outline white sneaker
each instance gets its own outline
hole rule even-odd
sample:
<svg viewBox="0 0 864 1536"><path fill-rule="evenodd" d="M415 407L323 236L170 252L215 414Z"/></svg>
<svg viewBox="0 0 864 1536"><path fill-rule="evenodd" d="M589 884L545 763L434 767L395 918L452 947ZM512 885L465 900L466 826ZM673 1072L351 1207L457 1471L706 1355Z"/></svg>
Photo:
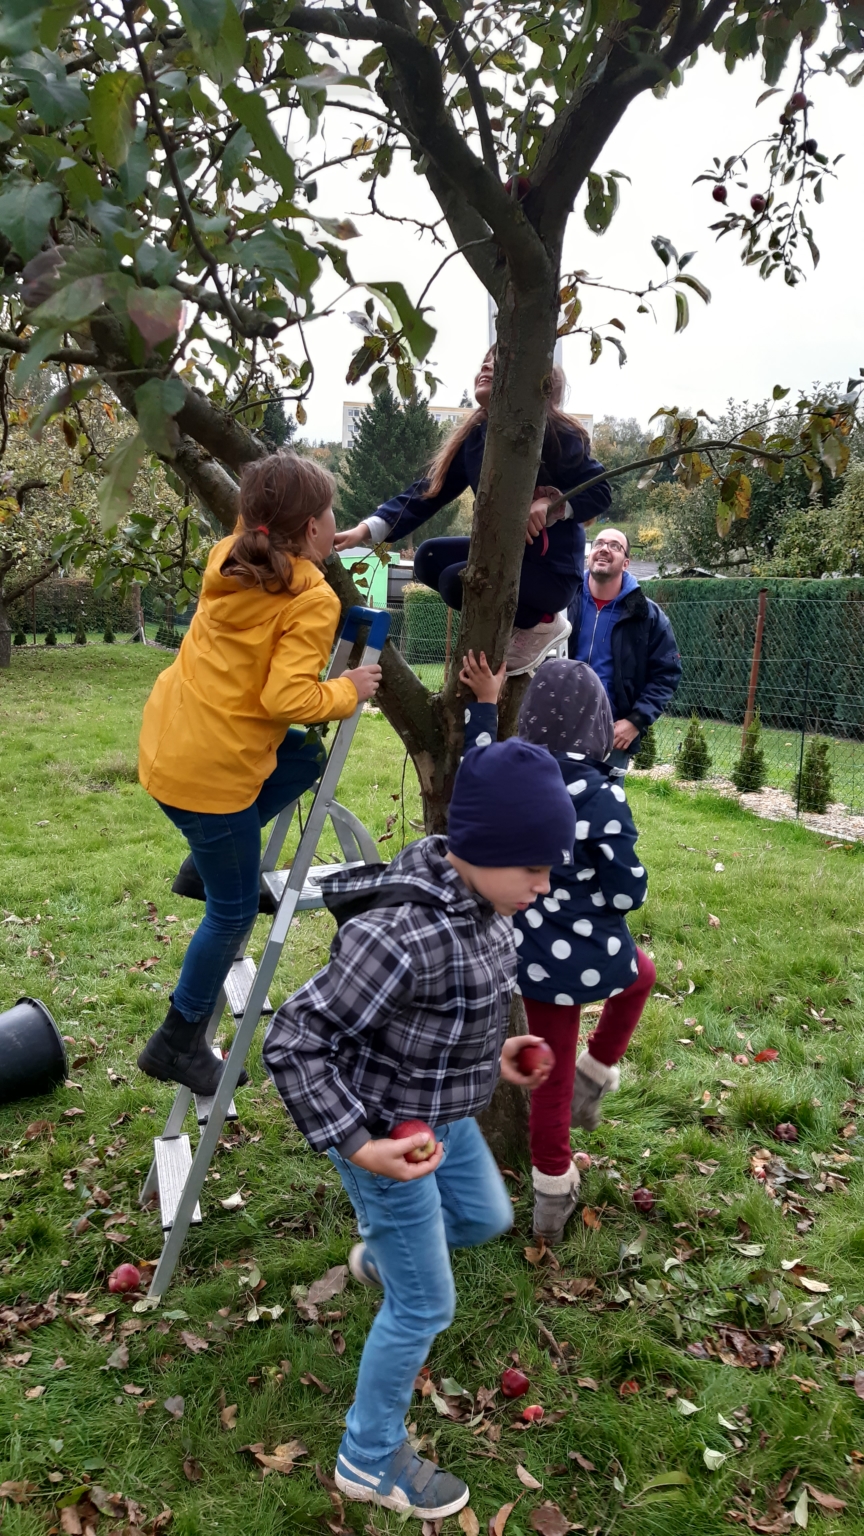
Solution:
<svg viewBox="0 0 864 1536"><path fill-rule="evenodd" d="M530 629L514 629L506 656L506 670L508 677L535 671L539 664L570 635L572 627L564 612L556 614L552 622L543 622Z"/></svg>

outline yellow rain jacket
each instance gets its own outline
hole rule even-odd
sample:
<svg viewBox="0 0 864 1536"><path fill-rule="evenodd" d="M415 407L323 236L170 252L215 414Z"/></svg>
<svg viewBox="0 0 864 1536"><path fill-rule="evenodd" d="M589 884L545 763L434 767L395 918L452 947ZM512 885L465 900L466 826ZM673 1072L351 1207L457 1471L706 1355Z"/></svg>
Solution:
<svg viewBox="0 0 864 1536"><path fill-rule="evenodd" d="M159 676L145 706L139 743L139 777L142 785L156 800L181 809L213 813L235 812L249 807L276 765L276 752L289 726L350 717L359 698L351 680L318 681L327 663L340 617L340 604L318 568L306 558L294 559L292 592L276 594L240 587L234 578L221 576L220 568L234 542L230 536L214 546L208 561L198 606L176 660Z"/></svg>

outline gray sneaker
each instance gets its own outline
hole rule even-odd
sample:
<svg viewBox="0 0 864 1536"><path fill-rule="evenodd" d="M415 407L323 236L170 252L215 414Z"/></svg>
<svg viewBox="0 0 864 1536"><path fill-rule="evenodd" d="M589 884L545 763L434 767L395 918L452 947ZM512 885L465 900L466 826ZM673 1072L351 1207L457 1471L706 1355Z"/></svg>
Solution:
<svg viewBox="0 0 864 1536"><path fill-rule="evenodd" d="M551 621L540 623L530 629L514 629L506 654L506 671L508 677L534 672L550 652L556 650L571 634L571 626L565 612L556 614Z"/></svg>
<svg viewBox="0 0 864 1536"><path fill-rule="evenodd" d="M601 1101L606 1092L616 1092L620 1083L620 1072L618 1066L607 1066L595 1060L586 1050L577 1060L571 1106L571 1127L595 1130L603 1119Z"/></svg>
<svg viewBox="0 0 864 1536"><path fill-rule="evenodd" d="M348 1264L349 1270L353 1277L361 1284L369 1288L383 1289L383 1283L379 1273L368 1252L365 1243L361 1242L354 1245L349 1253Z"/></svg>
<svg viewBox="0 0 864 1536"><path fill-rule="evenodd" d="M580 1174L574 1162L568 1172L559 1176L547 1175L532 1167L534 1197L533 1232L536 1237L542 1237L549 1245L562 1241L565 1225L577 1207L580 1188Z"/></svg>

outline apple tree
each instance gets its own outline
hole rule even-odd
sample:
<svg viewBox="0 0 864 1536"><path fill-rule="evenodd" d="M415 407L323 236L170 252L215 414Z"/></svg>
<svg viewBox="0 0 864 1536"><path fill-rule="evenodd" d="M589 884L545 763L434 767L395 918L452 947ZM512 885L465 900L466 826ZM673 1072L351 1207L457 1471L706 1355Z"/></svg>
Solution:
<svg viewBox="0 0 864 1536"><path fill-rule="evenodd" d="M803 250L818 255L810 219L833 168L815 140L807 83L821 71L856 85L864 70L864 16L849 0L782 0L768 8L747 0L484 0L369 0L368 4L303 5L290 0L99 0L83 9L62 0L6 0L0 22L4 98L0 111L0 228L2 389L20 393L41 367L60 368L64 379L48 412L64 419L97 386L111 389L129 429L104 466L99 498L105 529L125 525L137 476L156 455L184 498L193 497L225 529L234 523L238 472L268 448L259 431L270 399L292 400L300 425L315 378L315 338L343 288L364 329L347 377L380 387L391 372L404 398L420 383L435 335L421 296L387 271L359 284L352 271L355 225L323 208L329 168L352 165L377 217L390 217L387 182L396 156L407 157L429 190L430 224L447 229L450 255L467 262L497 305L499 346L465 587L462 640L498 660L511 631L529 505L539 463L556 334L582 332L593 360L611 344L623 359L623 322L587 272L561 270L565 230L579 198L590 229L606 230L618 205L621 177L602 157L610 135L640 95L688 87L702 52L716 50L730 69L756 55L782 107L778 126L758 152L730 145L728 158L709 167L722 235L741 236L743 260L795 283ZM769 422L724 445L700 449L702 422L668 409L646 459L673 463L688 484L709 476L718 484L723 524L746 515L750 460L781 470L788 455L805 458L814 475L843 467L849 402L803 401L793 438L780 442ZM418 768L429 828L441 828L462 738L455 674L433 698L393 652L387 655L381 702ZM677 330L687 325L690 301L710 297L684 254L657 238L660 282L633 281L633 304L667 303ZM746 213L730 207L727 187L753 177ZM330 576L346 602L352 595L341 567Z"/></svg>

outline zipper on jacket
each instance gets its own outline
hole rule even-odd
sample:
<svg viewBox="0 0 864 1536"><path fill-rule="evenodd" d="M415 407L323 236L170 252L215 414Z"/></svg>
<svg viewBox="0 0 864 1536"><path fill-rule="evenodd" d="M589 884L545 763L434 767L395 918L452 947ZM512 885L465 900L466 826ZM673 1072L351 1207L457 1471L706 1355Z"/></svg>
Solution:
<svg viewBox="0 0 864 1536"><path fill-rule="evenodd" d="M602 610L598 609L595 602L595 618L591 641L589 647L589 652L587 661L590 666L593 653L593 646L596 635L597 624ZM591 601L594 601L593 596Z"/></svg>

